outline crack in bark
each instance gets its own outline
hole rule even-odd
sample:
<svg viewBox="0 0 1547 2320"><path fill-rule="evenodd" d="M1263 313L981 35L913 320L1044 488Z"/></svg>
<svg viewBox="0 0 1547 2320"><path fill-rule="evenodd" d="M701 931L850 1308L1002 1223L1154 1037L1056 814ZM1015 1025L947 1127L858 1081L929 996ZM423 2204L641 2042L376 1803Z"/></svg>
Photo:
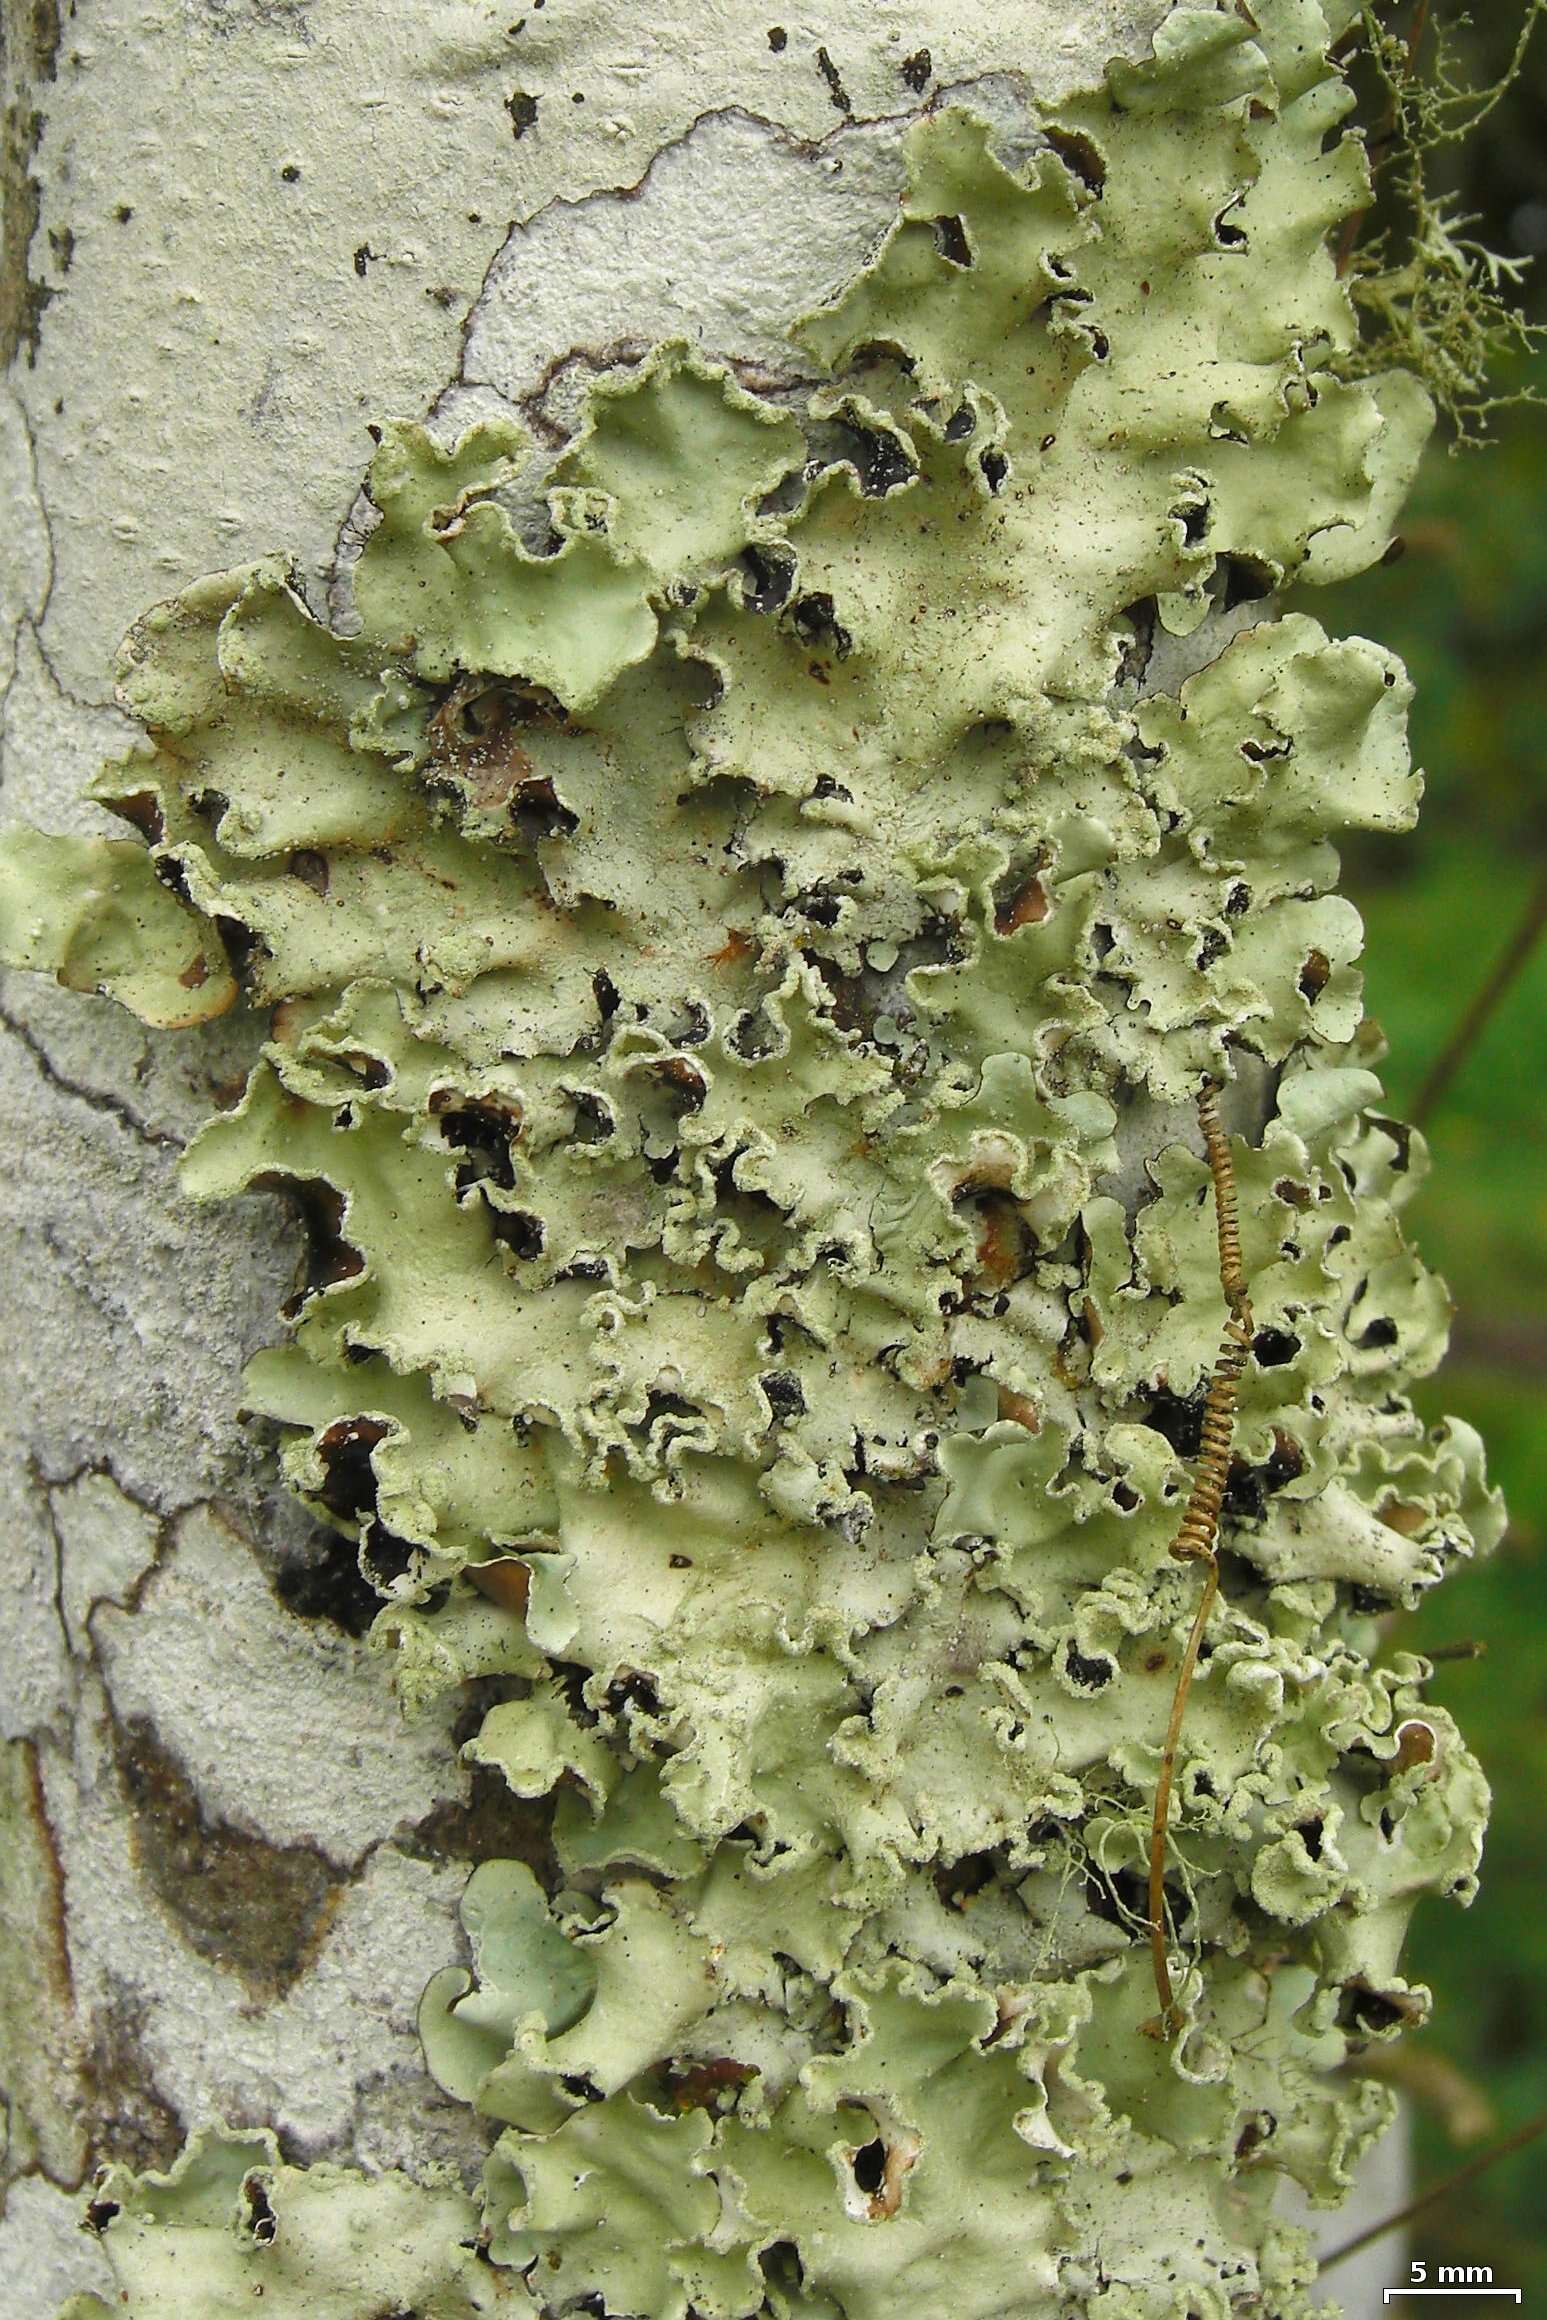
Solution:
<svg viewBox="0 0 1547 2320"><path fill-rule="evenodd" d="M72 1079L55 1064L39 1036L0 1002L0 1027L9 1032L33 1059L42 1078L61 1093L87 1105L93 1112L112 1116L139 1141L152 1149L168 1149L181 1153L185 1148L184 1140L169 1131L152 1126L141 1119L124 1099L109 1091L90 1087Z"/></svg>

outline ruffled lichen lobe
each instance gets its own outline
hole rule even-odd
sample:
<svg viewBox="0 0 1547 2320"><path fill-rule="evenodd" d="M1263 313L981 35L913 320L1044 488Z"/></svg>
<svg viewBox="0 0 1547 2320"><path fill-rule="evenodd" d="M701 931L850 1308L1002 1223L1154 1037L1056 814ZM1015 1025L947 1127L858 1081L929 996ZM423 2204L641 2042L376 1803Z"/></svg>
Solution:
<svg viewBox="0 0 1547 2320"><path fill-rule="evenodd" d="M1416 1656L1382 1649L1380 1624L1499 1528L1468 1428L1423 1429L1405 1394L1441 1357L1448 1305L1401 1232L1423 1143L1383 1114L1333 839L1412 821L1404 672L1385 651L1275 611L1281 585L1348 576L1378 557L1429 420L1414 380L1342 376L1356 326L1327 238L1366 198L1366 164L1315 0L1262 0L1252 15L1179 8L1146 63L1058 111L1016 167L966 110L920 120L900 219L869 269L801 328L791 388L757 397L680 344L606 380L551 479L548 540L534 547L510 500L528 445L513 418L442 444L412 424L384 432L347 636L320 625L281 562L212 578L136 625L121 688L151 739L99 785L141 834L128 879L25 840L0 881L8 949L172 1023L246 996L274 1013L265 1056L185 1165L196 1196L290 1186L311 1235L290 1338L252 1365L246 1399L282 1428L291 1482L359 1552L408 1706L479 1678L492 1705L466 1753L552 1814L548 1867L485 1862L463 1904L472 1960L431 1982L421 2028L434 2077L492 2122L481 2217L428 2190L445 2262L413 2309L634 2315L1289 2320L1308 2309L1305 2241L1272 2215L1283 2177L1334 2204L1391 2104L1357 2059L1425 2011L1398 1958L1419 1895L1470 1896L1487 1794ZM162 2249L186 2247L182 2281L269 2280L265 2312L367 2313L347 2273L303 2293L279 2267L288 2224L367 2246L399 2192L214 2140L174 2184L115 2188L103 2236L139 2312L183 2311ZM1254 1321L1220 1535L1224 1576L1181 1732L1167 1877L1180 2027L1157 2037L1143 1897L1151 1804L1196 1578L1170 1556L1225 1306L1194 1096L1223 1083ZM271 2245L241 2220L250 2179L281 2219Z"/></svg>

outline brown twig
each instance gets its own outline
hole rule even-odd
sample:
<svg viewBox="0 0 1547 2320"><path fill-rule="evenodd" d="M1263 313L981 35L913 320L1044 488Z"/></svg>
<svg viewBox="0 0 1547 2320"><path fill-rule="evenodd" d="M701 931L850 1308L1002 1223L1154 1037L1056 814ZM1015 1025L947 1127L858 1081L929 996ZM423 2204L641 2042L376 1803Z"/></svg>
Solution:
<svg viewBox="0 0 1547 2320"><path fill-rule="evenodd" d="M1236 1186L1229 1142L1218 1109L1218 1089L1210 1082L1198 1097L1198 1112L1213 1185L1220 1274L1229 1313L1205 1401L1197 1466L1182 1520L1170 1550L1174 1559L1205 1563L1205 1581L1177 1676L1155 1795L1149 1859L1148 1902L1151 1952L1160 2010L1156 2034L1168 2035L1175 2026L1175 2004L1167 1954L1164 1877L1170 1803L1182 1724L1202 1642L1219 1583L1216 1543L1229 1467L1239 1383L1252 1347L1253 1323L1241 1252Z"/></svg>
<svg viewBox="0 0 1547 2320"><path fill-rule="evenodd" d="M1416 2196L1412 2201L1380 2222L1364 2230L1322 2259L1317 2270L1322 2274L1393 2231L1453 2191L1459 2189L1498 2162L1547 2133L1547 2112L1543 2112L1512 2134Z"/></svg>
<svg viewBox="0 0 1547 2320"><path fill-rule="evenodd" d="M1507 946L1426 1076L1412 1108L1412 1123L1422 1128L1440 1102L1489 1019L1528 962L1547 923L1547 871L1543 872Z"/></svg>

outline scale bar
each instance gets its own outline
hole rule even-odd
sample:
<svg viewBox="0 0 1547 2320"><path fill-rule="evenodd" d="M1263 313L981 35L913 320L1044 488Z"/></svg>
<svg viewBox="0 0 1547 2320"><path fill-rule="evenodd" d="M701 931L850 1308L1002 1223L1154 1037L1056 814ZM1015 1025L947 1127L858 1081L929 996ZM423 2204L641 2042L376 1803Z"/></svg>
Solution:
<svg viewBox="0 0 1547 2320"><path fill-rule="evenodd" d="M1393 2298L1411 2296L1501 2296L1522 2303L1522 2290L1487 2286L1410 2286L1383 2289L1383 2303L1389 2305Z"/></svg>

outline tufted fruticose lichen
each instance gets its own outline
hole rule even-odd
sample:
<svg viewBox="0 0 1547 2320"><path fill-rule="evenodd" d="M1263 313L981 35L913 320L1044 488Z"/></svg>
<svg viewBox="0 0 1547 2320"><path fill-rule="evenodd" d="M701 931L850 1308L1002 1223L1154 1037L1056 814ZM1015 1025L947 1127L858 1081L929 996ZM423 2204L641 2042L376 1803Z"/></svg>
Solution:
<svg viewBox="0 0 1547 2320"><path fill-rule="evenodd" d="M1348 2064L1425 2011L1398 1958L1415 1899L1471 1894L1487 1793L1414 1655L1380 1651L1380 1622L1499 1528L1468 1428L1423 1429L1404 1393L1441 1355L1447 1303L1401 1234L1423 1144L1383 1114L1332 838L1412 820L1404 673L1385 651L1275 610L1281 583L1345 577L1378 557L1429 420L1412 378L1340 376L1356 327L1326 243L1368 189L1317 0L1258 0L1253 11L1176 10L1153 56L1049 117L1016 167L970 111L920 121L901 216L870 268L800 328L787 385L755 397L681 344L606 379L552 473L540 546L512 502L530 447L513 418L443 443L413 424L384 431L346 632L321 625L280 561L214 577L145 616L125 644L121 695L151 737L98 784L147 849L16 844L0 890L10 951L171 1023L221 1010L238 980L273 1028L239 1105L205 1127L185 1165L197 1197L291 1184L313 1227L291 1338L252 1365L246 1398L281 1427L293 1487L358 1544L407 1705L482 1677L494 1702L466 1752L551 1816L553 1873L488 1861L466 1888L471 1967L447 1965L422 2005L430 2071L491 2125L480 2224L459 2194L277 2164L217 2136L173 2175L99 2189L105 2243L137 2313L192 2311L212 2281L262 2284L266 2313L377 2311L338 2249L441 2246L397 2297L420 2311L739 2316L1294 2320L1314 2266L1273 2205L1284 2177L1335 2203L1392 2099ZM1225 1502L1223 1580L1182 1727L1166 1874L1179 2022L1156 2024L1143 1891L1153 1796L1197 1578L1170 1557L1225 1306L1194 1097L1223 1082L1254 1320Z"/></svg>

